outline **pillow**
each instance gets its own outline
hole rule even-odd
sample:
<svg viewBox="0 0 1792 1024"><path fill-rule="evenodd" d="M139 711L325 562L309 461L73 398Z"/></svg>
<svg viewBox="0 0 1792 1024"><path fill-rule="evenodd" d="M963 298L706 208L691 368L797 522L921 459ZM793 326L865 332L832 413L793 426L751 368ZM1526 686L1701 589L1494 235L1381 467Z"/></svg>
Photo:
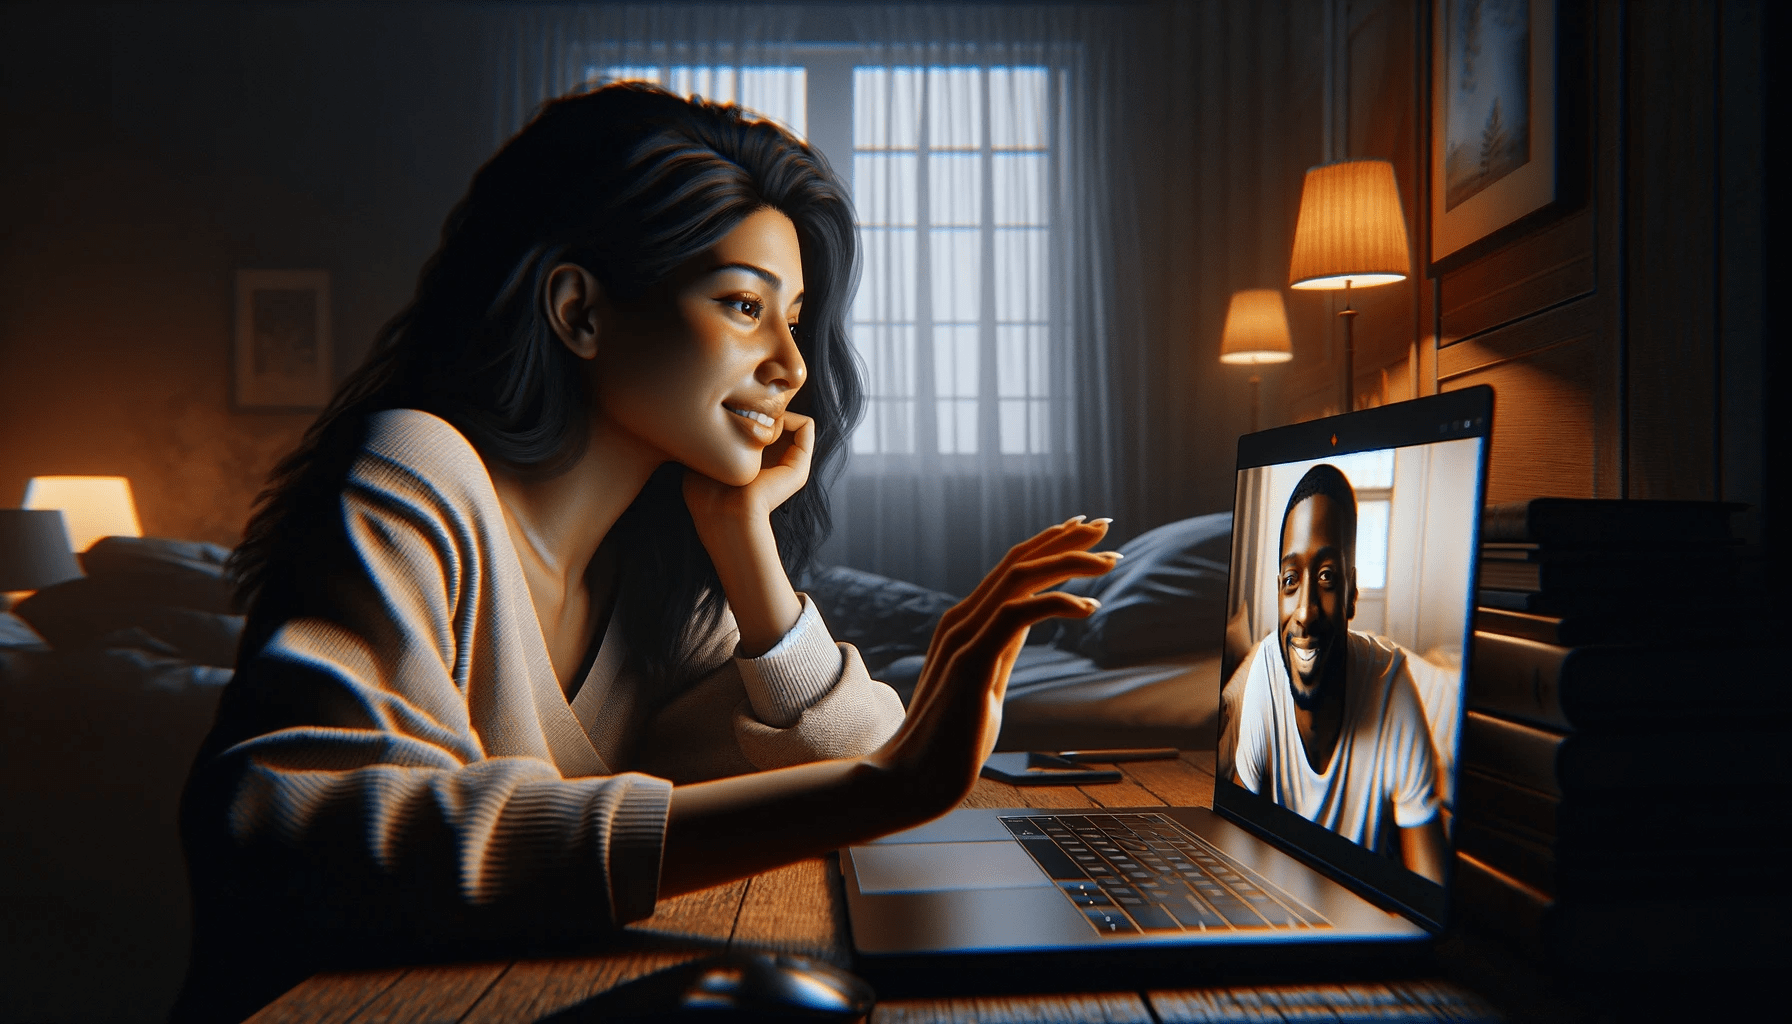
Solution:
<svg viewBox="0 0 1792 1024"><path fill-rule="evenodd" d="M1225 512L1184 519L1146 532L1117 549L1126 557L1106 576L1080 578L1066 583L1063 591L1100 600L1103 606L1086 620L1063 619L1049 641L1059 648L1080 654L1104 668L1120 667L1219 647L1224 626L1228 591L1232 514Z"/></svg>
<svg viewBox="0 0 1792 1024"><path fill-rule="evenodd" d="M243 617L145 600L138 580L115 580L91 577L74 579L39 591L14 610L57 651L124 647L141 648L174 655L199 665L232 667L243 626ZM161 643L152 645L134 641L138 636L135 629Z"/></svg>
<svg viewBox="0 0 1792 1024"><path fill-rule="evenodd" d="M230 551L215 544L164 539L114 536L101 539L80 557L87 576L108 582L108 593L124 598L218 614L233 613L232 589L224 577L224 562Z"/></svg>
<svg viewBox="0 0 1792 1024"><path fill-rule="evenodd" d="M0 650L44 651L48 649L43 637L26 622L11 611L0 612Z"/></svg>
<svg viewBox="0 0 1792 1024"><path fill-rule="evenodd" d="M812 598L835 640L854 644L873 676L889 663L905 656L924 653L942 613L958 601L956 597L907 582L840 565L803 574L797 586Z"/></svg>

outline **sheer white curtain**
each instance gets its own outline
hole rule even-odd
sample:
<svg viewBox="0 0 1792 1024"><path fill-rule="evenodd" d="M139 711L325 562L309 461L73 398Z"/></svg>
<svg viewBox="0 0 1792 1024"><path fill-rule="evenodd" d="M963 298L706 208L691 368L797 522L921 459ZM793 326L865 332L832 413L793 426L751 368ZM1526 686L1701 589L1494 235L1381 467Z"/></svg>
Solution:
<svg viewBox="0 0 1792 1024"><path fill-rule="evenodd" d="M1112 513L1112 381L1108 375L1114 264L1104 230L1108 147L1100 137L1098 99L1107 53L1089 18L1070 8L895 6L868 4L852 9L852 30L860 51L854 74L853 179L865 260L852 331L867 369L870 398L846 476L835 488L838 525L827 553L845 563L962 594L1014 543L1048 524L1078 513L1097 516Z"/></svg>
<svg viewBox="0 0 1792 1024"><path fill-rule="evenodd" d="M496 139L501 143L523 126L543 102L614 77L648 78L676 90L745 105L789 123L783 114L804 109L800 76L767 74L765 70L801 67L792 54L805 13L803 7L785 3L506 4L495 12L492 33L499 49ZM801 135L805 124L792 124Z"/></svg>

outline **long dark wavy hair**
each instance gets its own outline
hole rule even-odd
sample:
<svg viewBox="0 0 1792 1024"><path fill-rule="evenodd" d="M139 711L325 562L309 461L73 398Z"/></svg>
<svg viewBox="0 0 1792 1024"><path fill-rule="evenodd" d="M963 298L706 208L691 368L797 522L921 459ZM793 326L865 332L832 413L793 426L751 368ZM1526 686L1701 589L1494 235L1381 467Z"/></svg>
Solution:
<svg viewBox="0 0 1792 1024"><path fill-rule="evenodd" d="M689 101L652 86L624 82L552 101L475 174L469 192L449 213L438 248L423 268L414 299L379 331L367 360L342 385L296 449L276 466L229 564L239 604L251 612L243 650L252 651L282 622L301 612L307 549L329 533L341 537L339 495L372 413L393 408L421 409L449 421L486 457L527 475L553 475L584 450L587 399L574 357L546 322L542 294L551 268L569 262L588 269L619 304L642 298L683 262L705 251L756 210L773 207L792 219L799 242L807 294L796 341L810 373L791 408L814 418L816 430L811 482L772 514L781 559L792 576L806 568L831 525L826 488L863 405L863 390L844 321L858 271L855 221L848 194L819 154L775 125L728 105ZM682 499L679 466L658 470L612 530L621 575L616 613L636 666L662 687L676 683L679 656L693 629L714 627L724 603L719 581Z"/></svg>

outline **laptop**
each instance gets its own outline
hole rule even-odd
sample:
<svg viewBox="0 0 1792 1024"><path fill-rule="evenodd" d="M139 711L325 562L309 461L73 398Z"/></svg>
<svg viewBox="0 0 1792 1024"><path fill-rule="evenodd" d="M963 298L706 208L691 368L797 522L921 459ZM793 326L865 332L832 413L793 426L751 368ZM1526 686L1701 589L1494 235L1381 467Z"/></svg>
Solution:
<svg viewBox="0 0 1792 1024"><path fill-rule="evenodd" d="M1485 386L1245 435L1238 444L1229 602L1219 678L1196 684L1219 688L1217 727L1180 745L1217 751L1213 807L959 809L928 824L842 851L841 865L857 967L881 983L957 977L988 984L1005 967L1086 986L1088 965L1262 966L1277 962L1387 963L1390 953L1424 954L1446 917L1455 780L1493 397Z"/></svg>

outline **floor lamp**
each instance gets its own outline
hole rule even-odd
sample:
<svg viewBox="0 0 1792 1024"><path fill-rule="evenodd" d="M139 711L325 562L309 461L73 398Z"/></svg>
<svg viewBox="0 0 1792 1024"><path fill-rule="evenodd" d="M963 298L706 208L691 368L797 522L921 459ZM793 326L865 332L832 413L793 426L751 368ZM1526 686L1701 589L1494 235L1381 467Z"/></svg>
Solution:
<svg viewBox="0 0 1792 1024"><path fill-rule="evenodd" d="M1311 167L1305 175L1290 267L1290 288L1345 291L1345 309L1338 314L1344 321L1344 376L1343 413L1354 410L1353 322L1357 312L1351 307L1350 288L1389 284L1406 279L1411 271L1410 249L1393 165L1386 160L1356 160Z"/></svg>
<svg viewBox="0 0 1792 1024"><path fill-rule="evenodd" d="M1253 369L1249 380L1251 400L1250 433L1258 431L1260 378L1255 366L1292 360L1291 338L1281 292L1276 289L1249 289L1236 292L1231 297L1221 343L1220 362L1228 364L1251 365Z"/></svg>

